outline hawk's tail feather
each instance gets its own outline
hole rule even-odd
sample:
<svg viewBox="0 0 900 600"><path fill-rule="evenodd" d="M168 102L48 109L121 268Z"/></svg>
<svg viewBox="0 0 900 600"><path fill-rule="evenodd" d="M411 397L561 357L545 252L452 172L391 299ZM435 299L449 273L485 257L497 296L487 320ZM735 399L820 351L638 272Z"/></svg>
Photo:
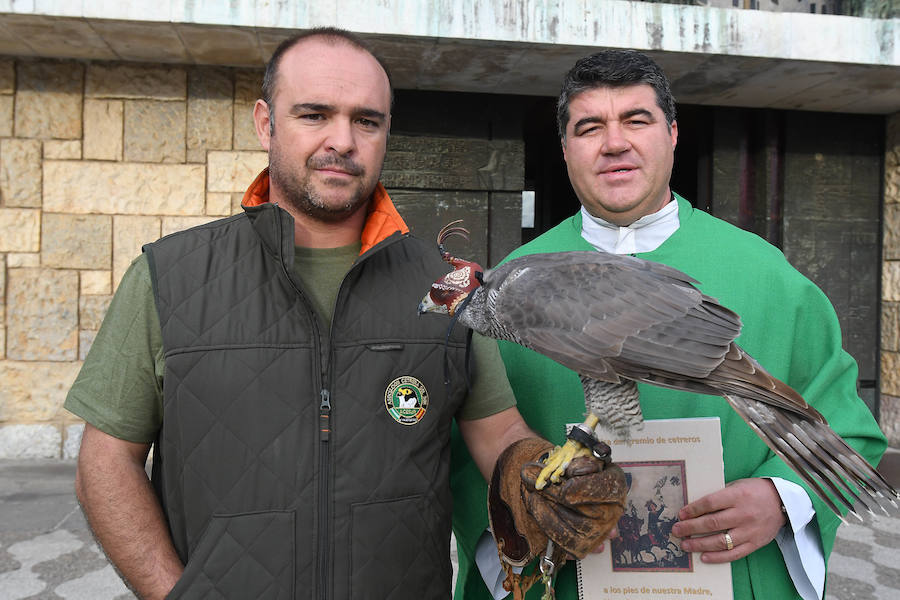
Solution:
<svg viewBox="0 0 900 600"><path fill-rule="evenodd" d="M886 513L885 500L897 509L896 499L900 496L882 476L825 424L809 419L798 420L796 415L753 399L735 395L725 395L730 404L777 455L796 471L803 480L837 515L841 515L838 504L855 516L862 519L853 507L858 503L871 513L876 506Z"/></svg>
<svg viewBox="0 0 900 600"><path fill-rule="evenodd" d="M824 483L830 492L839 499L848 508L849 512L861 520L860 515L852 508L858 503L863 505L870 514L873 512L872 507L866 499L872 497L873 488L865 483L865 479L855 476L842 464L837 463L831 455L820 456L810 450L810 446L792 433L788 433L780 445L787 445L806 461L819 481ZM847 483L848 480L860 486L860 491ZM861 493L864 488L867 493ZM812 447L816 447L814 441Z"/></svg>
<svg viewBox="0 0 900 600"><path fill-rule="evenodd" d="M778 456L782 458L825 503L829 508L843 520L842 512L832 500L824 491L823 487L828 487L834 495L847 510L859 517L852 508L852 502L846 500L831 480L812 465L799 453L766 422L752 420L745 415L744 411L738 410L751 427Z"/></svg>
<svg viewBox="0 0 900 600"><path fill-rule="evenodd" d="M802 422L792 424L799 438L803 438L806 445L814 444L813 436L817 437L820 444L830 449L830 455L839 457L846 470L852 474L853 480L860 483L868 492L868 496L873 497L879 500L877 506L886 512L884 506L880 503L880 499L886 499L893 507L897 507L896 499L900 497L897 493L878 471L874 469L854 450L842 439L835 435L822 436L818 434L821 428L814 423Z"/></svg>
<svg viewBox="0 0 900 600"><path fill-rule="evenodd" d="M748 353L736 344L732 343L722 363L707 376L706 383L723 395L735 395L744 399L757 399L797 414L800 419L826 424L824 417L806 402L800 394L788 385L773 376L765 369Z"/></svg>
<svg viewBox="0 0 900 600"><path fill-rule="evenodd" d="M789 464L793 469L822 499L837 515L842 514L830 497L823 491L827 487L846 509L855 514L852 505L858 497L853 490L849 490L852 500L848 501L833 479L842 480L838 478L829 477L828 468L813 454L799 442L781 423L767 418L759 418L759 414L752 406L744 404L744 410L737 410L774 452ZM726 397L731 401L733 397ZM739 399L746 402L744 398Z"/></svg>

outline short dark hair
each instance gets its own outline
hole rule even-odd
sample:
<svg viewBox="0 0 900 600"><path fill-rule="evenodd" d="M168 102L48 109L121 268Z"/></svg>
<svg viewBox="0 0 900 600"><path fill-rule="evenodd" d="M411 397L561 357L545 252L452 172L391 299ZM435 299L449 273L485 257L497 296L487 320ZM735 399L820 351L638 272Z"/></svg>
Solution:
<svg viewBox="0 0 900 600"><path fill-rule="evenodd" d="M346 30L333 27L320 27L308 30L290 37L279 44L266 65L262 86L262 99L269 105L270 113L272 109L272 102L277 83L279 65L284 54L303 40L316 37L323 38L332 43L344 43L369 54L375 59L384 71L388 79L390 94L390 105L393 106L393 87L390 73L385 63L372 49L365 41L353 33Z"/></svg>
<svg viewBox="0 0 900 600"><path fill-rule="evenodd" d="M604 50L580 59L566 74L557 104L557 122L560 138L564 140L566 127L569 120L569 104L574 97L587 90L600 87L622 87L641 84L650 85L655 91L658 105L664 114L669 128L675 120L676 115L675 100L671 92L668 80L659 65L643 53L632 50Z"/></svg>

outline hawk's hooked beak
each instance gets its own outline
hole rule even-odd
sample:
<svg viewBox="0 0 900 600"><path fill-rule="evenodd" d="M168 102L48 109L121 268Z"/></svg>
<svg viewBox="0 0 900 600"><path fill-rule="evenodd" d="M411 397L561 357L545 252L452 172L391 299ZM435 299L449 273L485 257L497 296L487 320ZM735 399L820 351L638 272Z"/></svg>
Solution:
<svg viewBox="0 0 900 600"><path fill-rule="evenodd" d="M432 300L429 293L424 297L418 306L418 315L428 313L449 314L446 306L437 304Z"/></svg>

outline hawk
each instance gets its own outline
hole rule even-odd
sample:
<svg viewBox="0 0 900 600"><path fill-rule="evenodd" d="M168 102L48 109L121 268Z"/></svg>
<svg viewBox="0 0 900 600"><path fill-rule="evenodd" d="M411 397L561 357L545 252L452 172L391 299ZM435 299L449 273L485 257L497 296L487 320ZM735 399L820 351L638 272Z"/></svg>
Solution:
<svg viewBox="0 0 900 600"><path fill-rule="evenodd" d="M446 313L481 335L516 343L545 355L578 373L583 384L587 415L584 425L592 430L598 422L625 434L642 423L637 382L673 389L723 397L763 441L812 488L837 515L841 512L826 491L858 518L852 506L858 502L869 510L886 502L896 508L897 491L829 426L825 418L788 385L774 377L734 341L742 330L739 316L695 287L696 281L677 269L634 257L593 251L534 254L514 259L486 272L478 264L450 256L442 244L451 235L468 236L456 220L442 229L437 239L443 258L455 269L435 282L419 306L419 312ZM539 487L558 481L569 460L588 451L572 439L550 456L538 482Z"/></svg>

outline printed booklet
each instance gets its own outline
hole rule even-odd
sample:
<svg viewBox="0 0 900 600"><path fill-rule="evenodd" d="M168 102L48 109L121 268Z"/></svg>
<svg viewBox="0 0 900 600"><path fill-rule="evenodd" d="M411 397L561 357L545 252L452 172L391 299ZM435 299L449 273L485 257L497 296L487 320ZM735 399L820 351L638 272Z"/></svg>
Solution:
<svg viewBox="0 0 900 600"><path fill-rule="evenodd" d="M606 542L604 552L590 555L577 563L579 597L583 600L682 600L689 598L708 598L718 600L731 600L733 596L730 564L707 564L699 561L699 555L680 550L680 539L670 534L679 509L691 501L724 487L722 448L719 418L705 418L648 420L642 430L633 432L629 440L597 427L598 436L610 446L613 459L623 470L630 485L625 513L618 523L620 538Z"/></svg>

